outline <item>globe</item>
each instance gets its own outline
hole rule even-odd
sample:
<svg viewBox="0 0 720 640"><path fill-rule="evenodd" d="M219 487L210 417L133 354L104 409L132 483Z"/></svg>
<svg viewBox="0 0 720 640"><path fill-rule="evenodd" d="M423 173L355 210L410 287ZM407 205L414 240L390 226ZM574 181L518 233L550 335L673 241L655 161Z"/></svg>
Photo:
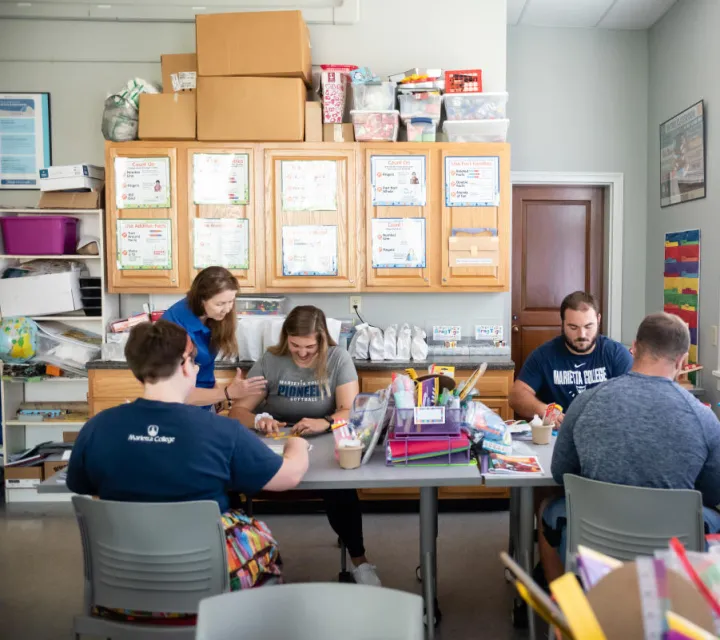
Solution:
<svg viewBox="0 0 720 640"><path fill-rule="evenodd" d="M11 317L0 320L0 360L9 363L24 363L31 359L37 353L37 339L38 327L34 321L25 317Z"/></svg>

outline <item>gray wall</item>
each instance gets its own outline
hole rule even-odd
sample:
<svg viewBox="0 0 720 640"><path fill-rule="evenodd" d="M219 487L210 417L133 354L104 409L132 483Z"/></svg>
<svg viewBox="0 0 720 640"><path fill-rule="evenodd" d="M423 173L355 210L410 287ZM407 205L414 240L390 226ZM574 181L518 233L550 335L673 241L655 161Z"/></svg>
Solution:
<svg viewBox="0 0 720 640"><path fill-rule="evenodd" d="M622 318L622 341L630 340L645 312L645 245L647 200L646 171L648 78L647 33L639 31L625 31L508 27L508 45L509 137L512 144L512 171L601 172L623 173L625 186Z"/></svg>
<svg viewBox="0 0 720 640"><path fill-rule="evenodd" d="M718 368L718 348L712 345L711 327L718 324L719 306L718 277L720 273L720 254L715 245L720 231L720 196L713 180L713 160L720 153L719 122L720 86L715 65L720 58L720 4L715 0L681 0L649 33L650 67L649 108L647 259L646 305L648 312L662 310L663 301L664 233L699 227L701 234L699 361L706 367L701 382L708 392L704 400L716 405L720 397L710 370ZM705 99L706 111L707 198L660 209L659 124L700 100Z"/></svg>

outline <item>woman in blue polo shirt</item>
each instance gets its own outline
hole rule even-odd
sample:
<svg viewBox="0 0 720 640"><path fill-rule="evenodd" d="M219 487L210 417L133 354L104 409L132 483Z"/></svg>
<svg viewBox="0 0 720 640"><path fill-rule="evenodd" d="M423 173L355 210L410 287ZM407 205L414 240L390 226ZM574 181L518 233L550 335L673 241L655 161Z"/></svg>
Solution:
<svg viewBox="0 0 720 640"><path fill-rule="evenodd" d="M163 318L185 328L197 350L196 363L199 367L195 389L185 401L189 404L210 408L217 403L265 392L266 381L261 377L246 379L240 369L232 382L225 387L217 387L215 379L215 362L217 355L236 356L237 352L235 301L238 289L237 279L226 269L218 266L205 268L196 276L186 297L173 305L163 314Z"/></svg>

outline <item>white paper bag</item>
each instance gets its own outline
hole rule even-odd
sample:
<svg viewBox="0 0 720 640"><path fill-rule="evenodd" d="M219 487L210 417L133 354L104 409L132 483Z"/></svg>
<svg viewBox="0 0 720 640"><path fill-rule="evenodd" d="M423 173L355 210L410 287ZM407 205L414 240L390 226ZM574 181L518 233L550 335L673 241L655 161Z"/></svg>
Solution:
<svg viewBox="0 0 720 640"><path fill-rule="evenodd" d="M366 360L369 358L369 339L368 325L364 323L355 327L356 332L351 341L349 348L349 353L353 359Z"/></svg>
<svg viewBox="0 0 720 640"><path fill-rule="evenodd" d="M263 338L264 326L267 320L267 317L251 316L247 316L239 319L237 325L236 331L239 353L239 360L244 361L257 361L262 356L263 350Z"/></svg>
<svg viewBox="0 0 720 640"><path fill-rule="evenodd" d="M394 324L386 328L384 335L384 356L386 360L395 360L397 356L397 335L398 325Z"/></svg>
<svg viewBox="0 0 720 640"><path fill-rule="evenodd" d="M414 326L412 330L411 351L411 356L413 360L418 360L423 361L427 359L428 353L428 346L426 340L426 332L422 329L420 327Z"/></svg>
<svg viewBox="0 0 720 640"><path fill-rule="evenodd" d="M409 361L411 353L411 330L408 323L404 323L401 327L398 333L397 344L397 360Z"/></svg>
<svg viewBox="0 0 720 640"><path fill-rule="evenodd" d="M369 347L369 356L372 361L380 361L384 360L384 339L382 330L377 327L369 327L369 334L370 338Z"/></svg>
<svg viewBox="0 0 720 640"><path fill-rule="evenodd" d="M279 343L282 327L285 320L285 316L274 316L270 317L266 317L264 325L263 336L263 350L265 351L270 347L275 346Z"/></svg>
<svg viewBox="0 0 720 640"><path fill-rule="evenodd" d="M328 331L330 336L335 343L339 342L342 323L340 320L335 319L331 318L326 319Z"/></svg>

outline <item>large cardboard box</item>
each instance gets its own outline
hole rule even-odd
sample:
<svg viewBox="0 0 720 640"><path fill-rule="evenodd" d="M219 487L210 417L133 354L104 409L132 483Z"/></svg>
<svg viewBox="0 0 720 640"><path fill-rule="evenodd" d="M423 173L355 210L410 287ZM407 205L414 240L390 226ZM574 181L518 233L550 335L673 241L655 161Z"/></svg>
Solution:
<svg viewBox="0 0 720 640"><path fill-rule="evenodd" d="M49 456L43 463L43 473L44 479L48 479L68 466L70 460L63 460L61 454Z"/></svg>
<svg viewBox="0 0 720 640"><path fill-rule="evenodd" d="M322 142L323 137L322 112L322 105L318 102L306 102L305 109L305 142Z"/></svg>
<svg viewBox="0 0 720 640"><path fill-rule="evenodd" d="M103 201L104 189L82 192L43 192L38 203L38 208L53 209L96 209L103 208Z"/></svg>
<svg viewBox="0 0 720 640"><path fill-rule="evenodd" d="M309 31L300 11L288 11L252 12L196 15L196 43L198 76L241 76L301 78L311 87L311 57Z"/></svg>
<svg viewBox="0 0 720 640"><path fill-rule="evenodd" d="M306 92L302 80L286 78L205 77L201 75L198 79L197 102L197 130L198 140L207 141L304 141L304 136Z"/></svg>
<svg viewBox="0 0 720 640"><path fill-rule="evenodd" d="M344 124L323 124L323 142L354 142L354 129L352 123L346 123Z"/></svg>
<svg viewBox="0 0 720 640"><path fill-rule="evenodd" d="M62 313L83 309L79 283L79 272L75 271L16 278L0 279L0 317L20 316L48 315Z"/></svg>
<svg viewBox="0 0 720 640"><path fill-rule="evenodd" d="M196 54L166 54L161 56L162 87L163 93L186 92L193 92L196 88L197 62Z"/></svg>
<svg viewBox="0 0 720 640"><path fill-rule="evenodd" d="M181 93L141 94L139 104L139 131L138 136L140 140L196 140L196 94L192 93Z"/></svg>
<svg viewBox="0 0 720 640"><path fill-rule="evenodd" d="M36 488L43 479L43 466L37 465L38 466L14 467L6 467L4 470L5 484L7 488Z"/></svg>

